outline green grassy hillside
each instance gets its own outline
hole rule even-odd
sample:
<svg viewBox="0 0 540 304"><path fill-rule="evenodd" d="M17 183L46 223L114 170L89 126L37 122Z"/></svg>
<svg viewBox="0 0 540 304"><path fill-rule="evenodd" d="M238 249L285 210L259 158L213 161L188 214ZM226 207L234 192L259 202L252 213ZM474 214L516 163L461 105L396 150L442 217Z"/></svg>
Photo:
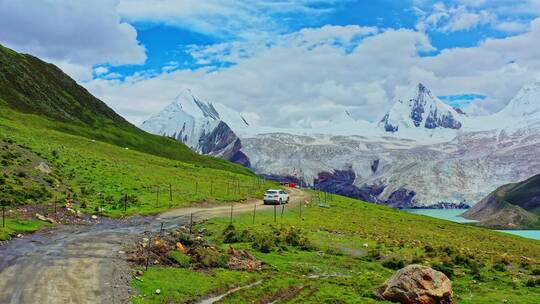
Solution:
<svg viewBox="0 0 540 304"><path fill-rule="evenodd" d="M159 136L152 135L141 130L131 124L124 119L55 66L30 55L21 54L0 45L0 119L14 119L28 127L51 129L113 144L118 146L172 159L245 174L253 173L239 165L215 158L200 155L192 151L186 146L174 140ZM23 113L31 115L19 115Z"/></svg>
<svg viewBox="0 0 540 304"><path fill-rule="evenodd" d="M219 267L203 271L192 270L193 262L187 267L152 267L139 279L132 282L139 293L134 299L134 303L185 303L229 290L236 286L245 286L254 282L260 283L235 292L222 299L220 303L266 303L278 300L284 303L381 303L372 297L372 290L382 284L397 269L412 263L428 265L445 273L451 278L457 303L525 303L536 304L540 298L540 242L484 229L413 214L334 195L329 208L322 208L314 204L310 206L287 206L282 223L279 217L274 225L273 212L262 211L256 214L256 223L252 224L252 214L239 215L233 218L234 234L230 233L228 217L212 219L196 227L209 230L205 238L224 250L231 246L248 250L266 264L260 272L245 272ZM160 295L154 294L156 289L162 290ZM207 282L194 284L189 282Z"/></svg>
<svg viewBox="0 0 540 304"><path fill-rule="evenodd" d="M50 216L56 206L63 206L67 200L73 200L76 208L84 212L117 217L132 214L148 214L203 201L234 201L260 195L260 191L267 185L246 168L221 159L197 154L183 144L171 139L149 134L133 126L98 99L94 97L56 67L29 55L19 54L0 45L0 204L7 205L7 227L0 227L0 241L19 231L30 231L42 225L33 221L36 212Z"/></svg>
<svg viewBox="0 0 540 304"><path fill-rule="evenodd" d="M504 185L500 187L477 204L463 215L468 218L478 220L481 225L492 227L515 228L540 228L540 174L522 182Z"/></svg>
<svg viewBox="0 0 540 304"><path fill-rule="evenodd" d="M540 175L537 175L527 180L513 185L509 188L503 190L497 195L505 201L509 203L520 207L526 210L540 215Z"/></svg>

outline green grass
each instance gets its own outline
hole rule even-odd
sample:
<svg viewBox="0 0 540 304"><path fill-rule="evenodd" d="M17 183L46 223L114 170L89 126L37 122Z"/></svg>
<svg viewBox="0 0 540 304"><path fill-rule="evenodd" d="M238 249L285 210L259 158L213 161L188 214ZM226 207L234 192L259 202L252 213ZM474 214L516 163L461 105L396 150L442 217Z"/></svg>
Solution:
<svg viewBox="0 0 540 304"><path fill-rule="evenodd" d="M42 221L32 220L21 220L11 219L7 218L5 222L5 227L2 227L2 223L0 218L0 241L10 240L13 236L19 233L27 233L36 231L42 228L51 225Z"/></svg>
<svg viewBox="0 0 540 304"><path fill-rule="evenodd" d="M420 263L443 269L452 276L457 303L501 303L504 299L511 303L537 303L540 298L540 288L525 287L540 259L540 242L484 229L408 213L346 198L335 196L329 209L314 206L303 208L301 218L299 206L290 207L285 211L283 220L273 224L273 212L258 212L253 226L251 214L240 215L234 218L235 230L240 232L246 230L256 235L268 235L273 229L299 227L317 249L305 251L291 246L276 248L268 253L262 253L254 249L250 241L235 243L234 247L247 249L267 265L261 273L247 273L250 282L263 277L263 282L259 285L237 291L223 299L223 303L270 302L274 300L291 303L376 303L371 291L382 284L394 271L389 261L401 261L405 264ZM231 245L223 243L222 232L229 223L229 218L216 218L199 225L209 229L208 239L225 248ZM154 288L173 279L159 275L165 268L151 268L151 278L145 274L142 279ZM180 303L193 299L186 288L177 284L167 300ZM182 270L173 280L188 280L200 274L195 271ZM168 303L161 297L139 298L140 303ZM136 282L135 287L142 294L150 293L151 289ZM329 275L330 273L339 277L310 278L309 275ZM213 293L216 286L206 288L206 293ZM242 272L226 271L232 276ZM234 285L246 285L243 281ZM198 298L204 291L198 290Z"/></svg>
<svg viewBox="0 0 540 304"><path fill-rule="evenodd" d="M252 174L244 174L236 170L230 171L213 168L197 162L189 163L145 153L103 142L46 128L28 127L31 121L42 118L13 112L10 118L0 116L0 138L7 138L47 161L53 169L52 173L65 190L60 192L58 187L49 186L50 200L69 197L81 202L88 207L82 211L91 213L96 212L97 208L103 208L103 214L111 216L120 216L134 214L155 214L171 208L184 207L198 202L207 201L213 202L238 201L251 197L259 197L266 187L273 185L259 179ZM127 207L124 212L124 196L129 195ZM172 202L170 199L172 189ZM157 191L159 186L159 198Z"/></svg>
<svg viewBox="0 0 540 304"><path fill-rule="evenodd" d="M150 301L160 303L171 303L184 302L192 299L196 299L211 292L218 292L226 290L229 286L233 286L239 284L247 284L257 277L257 275L220 269L204 272L195 272L180 268L160 268L156 267L148 270L142 280L135 280L133 284L137 289L147 291L133 298L133 303L146 303ZM155 292L158 288L162 292L159 296ZM182 290L178 290L178 286L182 286Z"/></svg>
<svg viewBox="0 0 540 304"><path fill-rule="evenodd" d="M197 154L184 145L172 139L149 134L137 128L116 113L103 102L92 95L57 67L31 55L21 54L0 45L0 114L2 118L15 120L19 123L29 127L55 130L96 140L171 159L249 175L254 175L250 171L239 165L222 160ZM31 115L19 115L25 113Z"/></svg>

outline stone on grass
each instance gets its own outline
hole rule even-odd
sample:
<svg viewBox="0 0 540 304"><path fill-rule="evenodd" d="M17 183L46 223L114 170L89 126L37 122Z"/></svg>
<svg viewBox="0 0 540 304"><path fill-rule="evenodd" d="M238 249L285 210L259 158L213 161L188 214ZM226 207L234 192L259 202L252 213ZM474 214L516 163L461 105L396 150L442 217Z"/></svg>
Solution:
<svg viewBox="0 0 540 304"><path fill-rule="evenodd" d="M421 265L409 265L402 269L397 271L383 286L375 290L375 294L382 300L408 304L455 304L453 299L452 284L446 275L429 267Z"/></svg>

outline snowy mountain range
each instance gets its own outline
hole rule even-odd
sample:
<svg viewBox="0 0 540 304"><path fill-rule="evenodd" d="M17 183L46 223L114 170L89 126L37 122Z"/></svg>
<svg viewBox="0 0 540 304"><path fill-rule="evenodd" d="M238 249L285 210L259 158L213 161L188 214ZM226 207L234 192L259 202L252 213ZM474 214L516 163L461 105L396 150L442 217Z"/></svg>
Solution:
<svg viewBox="0 0 540 304"><path fill-rule="evenodd" d="M540 97L540 83L536 82L522 88L504 110L489 116L466 116L435 97L428 88L419 83L406 98L396 98L394 105L378 124L354 120L347 111L329 127L318 129L280 129L252 125L239 113L221 104L201 101L188 90L183 91L173 103L143 123L141 128L152 133L172 137L185 143L198 152L217 156L241 163L266 176L299 178L324 190L379 203L403 208L428 206L445 207L472 205L499 186L525 179L540 172Z"/></svg>

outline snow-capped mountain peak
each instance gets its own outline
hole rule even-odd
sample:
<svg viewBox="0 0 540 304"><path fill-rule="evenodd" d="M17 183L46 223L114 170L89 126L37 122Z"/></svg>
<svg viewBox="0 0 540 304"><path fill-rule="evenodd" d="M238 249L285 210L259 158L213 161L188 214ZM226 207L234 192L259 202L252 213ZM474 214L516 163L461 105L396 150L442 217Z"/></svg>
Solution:
<svg viewBox="0 0 540 304"><path fill-rule="evenodd" d="M212 103L203 101L195 95L194 95L190 89L184 89L175 99L173 103L169 107L175 108L179 107L182 111L191 116L199 118L204 117L208 117L215 120L219 120L220 118L219 114ZM166 111L167 107L163 110Z"/></svg>
<svg viewBox="0 0 540 304"><path fill-rule="evenodd" d="M153 134L171 137L184 143L196 151L207 154L218 156L249 166L249 160L243 153L239 151L242 143L235 132L248 129L249 124L245 118L238 112L218 103L211 103L202 100L192 93L190 89L184 89L174 100L174 101L158 113L142 123L141 128L146 131Z"/></svg>
<svg viewBox="0 0 540 304"><path fill-rule="evenodd" d="M398 98L393 106L380 122L379 126L383 128L386 132L397 132L404 129L412 129L416 128L429 129L445 128L446 129L459 129L463 126L459 119L459 113L454 109L437 98L431 92L427 87L420 83L417 87L411 98L406 99Z"/></svg>
<svg viewBox="0 0 540 304"><path fill-rule="evenodd" d="M507 115L517 118L524 118L526 119L537 115L540 119L540 81L536 81L521 88L514 98L513 98L502 112Z"/></svg>

